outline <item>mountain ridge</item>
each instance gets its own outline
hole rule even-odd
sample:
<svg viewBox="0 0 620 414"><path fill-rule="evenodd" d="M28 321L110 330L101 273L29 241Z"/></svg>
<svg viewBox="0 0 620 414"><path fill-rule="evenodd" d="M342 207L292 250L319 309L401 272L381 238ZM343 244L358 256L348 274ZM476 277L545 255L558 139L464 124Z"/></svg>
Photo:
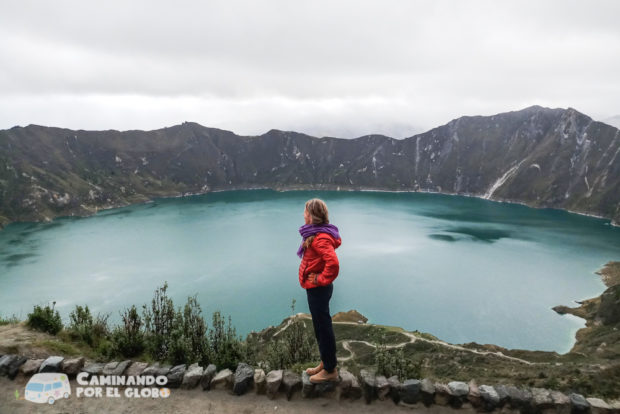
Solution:
<svg viewBox="0 0 620 414"><path fill-rule="evenodd" d="M547 108L534 105L523 109L486 116L463 116L423 133L400 139L377 134L370 134L355 138L315 137L302 133L272 129L261 135L245 136L229 131L189 122L149 131L135 130L120 131L112 130L93 131L31 125L0 131L0 228L14 221L47 221L59 216L90 215L102 208L118 207L161 197L203 193L214 190L268 188L277 190L296 189L418 191L473 196L492 200L522 203L532 207L555 208L611 219L613 225L620 223L620 137L618 129L593 119L572 108Z"/></svg>

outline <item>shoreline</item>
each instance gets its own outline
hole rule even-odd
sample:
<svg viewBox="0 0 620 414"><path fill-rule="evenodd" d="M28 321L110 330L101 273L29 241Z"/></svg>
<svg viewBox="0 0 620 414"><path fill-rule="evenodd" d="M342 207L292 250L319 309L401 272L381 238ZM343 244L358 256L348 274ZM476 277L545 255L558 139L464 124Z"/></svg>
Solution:
<svg viewBox="0 0 620 414"><path fill-rule="evenodd" d="M574 344L569 352L577 352L576 349L581 346L580 339L589 333L597 324L597 313L592 311L592 308L598 308L601 302L602 297L607 291L616 286L620 286L620 261L609 261L603 265L600 269L593 273L599 275L606 288L599 295L581 300L575 302L579 305L575 307L560 305L552 307L552 310L562 316L568 316L580 318L585 321L585 326L576 331Z"/></svg>
<svg viewBox="0 0 620 414"><path fill-rule="evenodd" d="M86 218L94 216L100 211L104 211L119 208L152 203L159 199L185 198L185 197L205 195L209 193L217 193L235 191L268 190L279 192L308 191L358 192L406 193L432 194L450 196L474 198L504 204L511 204L524 206L528 208L539 210L552 210L564 212L597 219L605 221L604 225L608 225L615 228L620 228L620 223L615 223L613 219L591 213L587 213L563 208L534 206L522 201L507 199L495 199L469 193L456 193L427 190L391 190L371 188L342 188L339 186L328 185L331 187L325 188L296 188L295 186L275 187L250 187L215 189L208 189L204 191L190 192L169 195L155 196L144 201L140 201L132 203L101 207L95 206L94 211L90 210L91 214L78 215L80 214L59 215L50 218L44 215L45 219L36 221L9 221L5 224L0 223L0 231L12 223L48 223L60 218Z"/></svg>

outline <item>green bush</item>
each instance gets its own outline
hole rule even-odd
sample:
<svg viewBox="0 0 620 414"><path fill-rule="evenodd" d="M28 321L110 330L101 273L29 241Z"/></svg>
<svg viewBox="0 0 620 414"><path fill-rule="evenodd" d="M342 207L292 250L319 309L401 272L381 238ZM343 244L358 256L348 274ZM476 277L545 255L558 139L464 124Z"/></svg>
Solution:
<svg viewBox="0 0 620 414"><path fill-rule="evenodd" d="M108 322L107 322L109 315L105 314L105 315L98 314L94 321L88 305L82 306L76 305L75 310L70 313L70 319L69 332L72 338L81 340L91 346L96 348L101 340L107 337L109 333Z"/></svg>
<svg viewBox="0 0 620 414"><path fill-rule="evenodd" d="M291 366L292 362L290 356L287 352L287 348L283 340L279 339L273 339L269 344L266 353L266 366L263 367L267 373L267 371L281 369L285 369Z"/></svg>
<svg viewBox="0 0 620 414"><path fill-rule="evenodd" d="M121 313L122 325L115 327L111 335L112 349L113 354L129 358L134 357L141 354L145 347L144 338L144 334L142 330L142 320L134 304L132 306Z"/></svg>
<svg viewBox="0 0 620 414"><path fill-rule="evenodd" d="M172 299L167 296L167 291L168 285L166 281L163 286L156 289L151 304L150 308L143 304L143 315L145 332L147 340L146 345L151 356L156 360L164 360L168 358L170 345L171 336L176 316Z"/></svg>
<svg viewBox="0 0 620 414"><path fill-rule="evenodd" d="M190 364L195 362L204 361L208 358L208 341L206 336L207 328L206 324L202 315L202 311L195 295L188 298L183 310L178 309L175 318L175 322L171 337L170 352L169 359L174 364L179 364L183 363Z"/></svg>
<svg viewBox="0 0 620 414"><path fill-rule="evenodd" d="M62 321L60 317L59 312L54 310L55 304L56 302L54 301L51 308L48 304L43 307L36 305L34 307L33 312L28 314L27 322L27 326L33 329L49 333L55 335L62 330L63 326Z"/></svg>
<svg viewBox="0 0 620 414"><path fill-rule="evenodd" d="M378 339L376 347L373 353L374 361L377 368L377 373L389 377L396 375L402 381L409 379L421 379L421 363L416 363L405 356L403 347L394 348L388 349L385 343L385 335L381 335Z"/></svg>
<svg viewBox="0 0 620 414"><path fill-rule="evenodd" d="M244 355L242 342L241 338L236 336L236 330L232 325L230 315L228 318L228 325L222 317L220 311L213 312L212 326L208 333L208 346L207 359L202 361L203 364L212 363L216 365L218 369L229 368L234 370Z"/></svg>
<svg viewBox="0 0 620 414"><path fill-rule="evenodd" d="M291 322L281 334L281 338L273 338L267 350L266 361L268 366L267 369L281 369L290 368L296 364L302 364L319 359L318 349L314 336L309 334L304 321L295 314L295 299L292 299L291 309L294 316Z"/></svg>
<svg viewBox="0 0 620 414"><path fill-rule="evenodd" d="M250 333L246 338L241 344L242 348L243 361L252 366L259 366L259 341L258 336L254 333Z"/></svg>
<svg viewBox="0 0 620 414"><path fill-rule="evenodd" d="M77 304L75 310L70 313L70 320L69 331L72 337L82 340L92 346L93 340L92 334L93 318L87 305L83 307L78 305Z"/></svg>

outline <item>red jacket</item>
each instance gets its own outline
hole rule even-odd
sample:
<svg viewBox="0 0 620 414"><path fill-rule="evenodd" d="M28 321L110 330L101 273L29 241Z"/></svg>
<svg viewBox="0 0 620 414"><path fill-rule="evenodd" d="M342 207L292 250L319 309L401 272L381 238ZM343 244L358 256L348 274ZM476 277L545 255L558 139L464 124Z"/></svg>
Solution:
<svg viewBox="0 0 620 414"><path fill-rule="evenodd" d="M341 238L335 239L330 235L326 233L317 233L314 239L309 247L305 249L299 269L299 283L305 289L328 285L338 276L339 270L339 262L335 251L341 244ZM306 277L311 273L318 273L317 284L311 283Z"/></svg>

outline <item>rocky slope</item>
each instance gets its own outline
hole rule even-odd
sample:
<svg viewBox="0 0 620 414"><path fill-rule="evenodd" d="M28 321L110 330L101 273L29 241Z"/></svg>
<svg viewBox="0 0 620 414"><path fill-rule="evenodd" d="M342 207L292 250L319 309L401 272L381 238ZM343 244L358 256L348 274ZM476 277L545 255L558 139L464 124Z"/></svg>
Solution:
<svg viewBox="0 0 620 414"><path fill-rule="evenodd" d="M590 118L573 109L551 109L534 106L522 110L490 116L465 116L422 134L400 140L378 135L364 136L356 139L318 138L298 133L273 130L259 136L238 136L230 132L189 123L152 131L80 131L32 125L0 131L0 228L13 221L50 220L56 216L89 215L100 209L147 201L155 197L184 195L215 190L252 188L357 190L374 189L442 192L524 203L536 207L553 207L610 218L615 224L620 223L620 134L618 129Z"/></svg>

